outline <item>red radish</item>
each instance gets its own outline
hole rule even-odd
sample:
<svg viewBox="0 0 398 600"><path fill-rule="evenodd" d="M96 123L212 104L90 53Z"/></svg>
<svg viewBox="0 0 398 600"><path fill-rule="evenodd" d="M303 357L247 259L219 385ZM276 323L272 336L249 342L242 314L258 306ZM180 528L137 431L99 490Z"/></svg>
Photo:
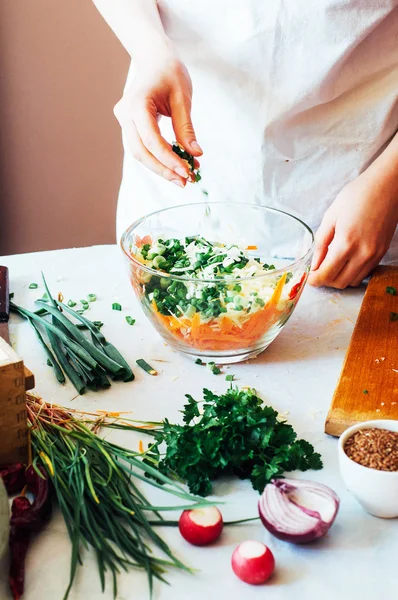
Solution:
<svg viewBox="0 0 398 600"><path fill-rule="evenodd" d="M223 519L219 510L215 507L205 507L191 510L184 510L181 515L179 521L179 530L184 539L193 545L202 546L207 545L215 541L220 537L223 527Z"/></svg>
<svg viewBox="0 0 398 600"><path fill-rule="evenodd" d="M233 553L231 562L233 571L239 579L249 584L256 585L261 584L266 582L274 571L275 563L274 557L270 549L262 543L257 541L245 541L238 546Z"/></svg>

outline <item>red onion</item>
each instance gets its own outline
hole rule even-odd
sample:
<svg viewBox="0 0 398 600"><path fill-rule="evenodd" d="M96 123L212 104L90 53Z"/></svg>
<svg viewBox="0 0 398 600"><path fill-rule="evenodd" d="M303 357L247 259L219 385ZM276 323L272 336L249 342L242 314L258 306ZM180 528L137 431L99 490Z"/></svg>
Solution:
<svg viewBox="0 0 398 600"><path fill-rule="evenodd" d="M260 517L265 527L274 535L280 539L298 544L310 542L325 535L333 523L337 514L339 506L339 499L335 492L325 485L306 480L286 479L276 479L266 486L258 505Z"/></svg>

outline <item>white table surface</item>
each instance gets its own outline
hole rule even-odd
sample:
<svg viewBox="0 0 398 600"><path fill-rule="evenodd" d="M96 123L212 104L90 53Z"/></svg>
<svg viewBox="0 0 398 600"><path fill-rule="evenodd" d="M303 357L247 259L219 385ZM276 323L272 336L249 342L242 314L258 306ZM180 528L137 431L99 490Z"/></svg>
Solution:
<svg viewBox="0 0 398 600"><path fill-rule="evenodd" d="M325 435L323 430L326 413L335 387L363 295L363 289L343 291L317 290L307 287L293 316L280 335L262 355L253 361L223 369L224 373L235 373L237 385L255 387L266 402L285 415L300 436L312 442L324 459L324 470L296 476L314 479L332 486L341 497L341 507L336 522L326 538L315 544L299 547L273 538L257 521L251 524L225 528L221 540L212 547L196 548L183 541L176 529L161 529L161 533L180 558L199 571L196 575L183 574L175 570L168 573L169 586L155 582L154 600L225 600L256 599L343 600L397 597L398 520L386 521L367 515L346 490L338 473L336 440ZM177 419L186 393L199 397L204 386L219 392L226 389L225 375L217 376L179 355L166 346L146 320L130 288L120 251L114 245L1 257L0 262L10 268L12 290L18 304L28 307L44 292L39 273L43 270L53 293L62 292L66 299L84 299L88 293L96 293L99 299L90 305L89 318L104 321L103 333L118 347L132 366L141 356L157 367L160 376L152 378L136 366L134 382L113 384L109 390L77 396L71 384L63 386L57 383L43 353L27 323L13 316L10 327L12 344L36 376L36 392L48 401L92 410L132 411L133 418L146 420ZM70 542L61 516L55 513L49 525L34 541L29 550L26 567L25 600L62 600L68 581L70 553ZM231 571L230 558L235 545L247 539L263 540L274 552L277 566L275 574L266 586L253 587L240 582ZM256 516L258 496L247 481L226 480L214 486L216 497L226 502L222 509L225 520ZM113 597L110 584L102 596L94 556L84 551L84 567L79 569L69 600L109 600ZM148 596L146 578L141 572L133 570L120 576L118 600L146 600ZM126 446L137 448L138 437L126 432L109 432L108 436ZM0 566L0 600L9 600L5 564ZM116 300L124 307L122 312L112 311L111 306ZM136 324L130 327L125 320L126 314L136 318ZM28 284L33 281L40 284L39 290L28 290ZM149 490L148 495L153 499L158 494ZM170 496L161 493L166 503Z"/></svg>

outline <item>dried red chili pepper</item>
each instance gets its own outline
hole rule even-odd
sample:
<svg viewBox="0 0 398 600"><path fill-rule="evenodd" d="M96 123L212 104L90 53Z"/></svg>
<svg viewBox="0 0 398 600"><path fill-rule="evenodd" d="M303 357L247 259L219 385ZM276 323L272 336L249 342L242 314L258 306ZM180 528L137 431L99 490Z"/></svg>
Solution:
<svg viewBox="0 0 398 600"><path fill-rule="evenodd" d="M301 278L300 282L294 285L291 289L289 295L289 299L292 300L297 296L301 289L306 277L306 273L304 273Z"/></svg>
<svg viewBox="0 0 398 600"><path fill-rule="evenodd" d="M25 473L25 479L29 492L34 495L34 499L32 503L25 496L19 496L13 500L11 511L9 544L10 554L9 585L15 600L19 600L23 593L24 587L25 560L32 532L38 532L51 515L51 505L49 483L43 468L40 468L40 472L44 477L40 477L33 467L29 467Z"/></svg>
<svg viewBox="0 0 398 600"><path fill-rule="evenodd" d="M9 572L9 584L14 600L19 600L23 593L24 589L25 560L30 541L31 533L29 530L11 524L9 538L10 563ZM29 513L31 508L31 504L28 498L19 496L13 502L11 512L11 520L21 518L25 513Z"/></svg>
<svg viewBox="0 0 398 600"><path fill-rule="evenodd" d="M26 465L22 463L15 463L4 467L0 467L0 478L2 478L6 489L9 494L14 494L20 492L23 488L25 484L25 475Z"/></svg>

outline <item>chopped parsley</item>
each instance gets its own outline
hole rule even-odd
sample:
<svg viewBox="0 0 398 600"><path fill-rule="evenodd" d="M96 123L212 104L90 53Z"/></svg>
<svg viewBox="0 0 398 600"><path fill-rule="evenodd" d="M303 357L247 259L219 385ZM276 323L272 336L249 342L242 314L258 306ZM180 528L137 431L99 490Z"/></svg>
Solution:
<svg viewBox="0 0 398 600"><path fill-rule="evenodd" d="M203 395L203 402L198 402L190 395L186 394L187 402L182 411L184 424L172 424L166 418L154 435L154 443L145 460L152 466L157 464L161 472L177 477L186 482L191 493L206 496L212 492L212 481L223 475L234 475L242 479L250 479L254 489L261 493L267 483L276 477L282 477L285 471L321 469L323 465L320 456L309 442L299 439L292 426L278 419L278 413L271 407L265 406L253 389L241 390L232 387L224 394L218 395L205 388Z"/></svg>

